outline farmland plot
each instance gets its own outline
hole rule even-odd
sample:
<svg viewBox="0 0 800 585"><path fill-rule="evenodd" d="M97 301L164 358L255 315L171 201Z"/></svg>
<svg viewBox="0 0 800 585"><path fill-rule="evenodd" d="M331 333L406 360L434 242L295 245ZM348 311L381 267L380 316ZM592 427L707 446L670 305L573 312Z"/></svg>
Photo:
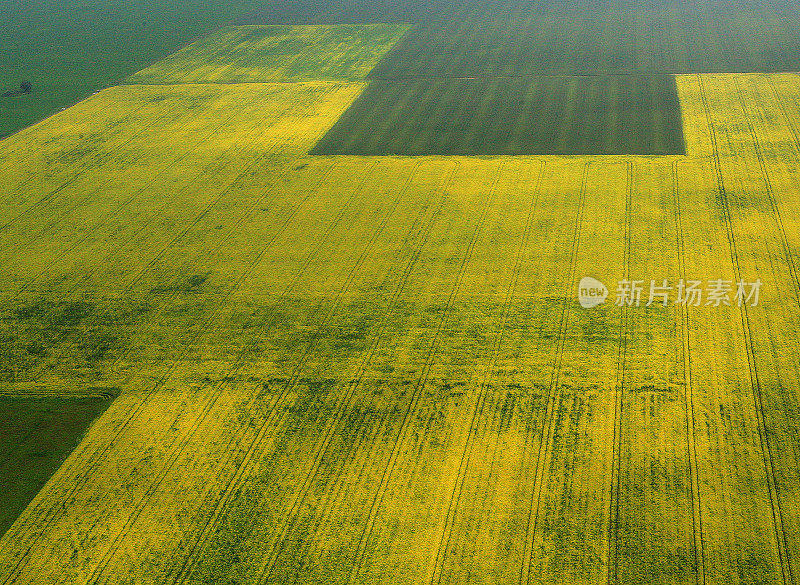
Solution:
<svg viewBox="0 0 800 585"><path fill-rule="evenodd" d="M314 150L316 154L399 155L685 154L679 106L671 75L713 72L796 71L800 65L800 48L795 34L800 18L794 3L743 3L734 8L720 3L635 2L527 2L511 0L498 2L418 2L407 7L414 25L368 76L374 82ZM314 8L313 15L325 14L324 6ZM282 17L292 20L291 10ZM267 21L279 15L263 15Z"/></svg>
<svg viewBox="0 0 800 585"><path fill-rule="evenodd" d="M246 42L247 28L226 30L191 51L220 52L214 67L199 70L190 50L147 72L153 84L115 87L6 141L2 159L0 291L2 298L2 390L6 395L119 387L117 398L0 541L0 583L791 583L800 570L797 455L798 315L800 81L796 75L683 75L676 79L685 133L686 156L323 156L309 153L367 86L322 68L319 80L296 81L265 52L263 64L248 43L336 40L341 30L278 28ZM762 302L754 306L652 305L615 305L616 281L682 279L763 280ZM353 53L331 41L323 50L350 57L346 72L363 71L406 29L349 31L358 39L384 39ZM604 305L583 309L576 300L578 281L591 275L612 289ZM221 54L233 42L236 68L265 75L262 83L237 83Z"/></svg>
<svg viewBox="0 0 800 585"><path fill-rule="evenodd" d="M2 443L0 454L0 485L5 500L0 510L0 533L5 532L71 451L80 441L92 421L105 410L113 396L114 389L96 388L91 396L0 396L0 436Z"/></svg>
<svg viewBox="0 0 800 585"><path fill-rule="evenodd" d="M796 71L800 65L800 44L795 34L800 17L796 4L792 2L737 2L735 7L723 2L692 3L655 0L644 2L563 2L510 0L488 3L475 0L456 4L440 2L422 3L409 35L369 74L375 79L528 76L540 74L559 75L718 73L770 71Z"/></svg>
<svg viewBox="0 0 800 585"><path fill-rule="evenodd" d="M460 78L404 80L374 80L313 150L311 154L392 155L421 155L610 154L684 154L684 147L679 104L674 78L670 76L607 76L555 77L535 77L482 79Z"/></svg>
<svg viewBox="0 0 800 585"><path fill-rule="evenodd" d="M240 83L274 81L296 81L329 79L356 80L364 78L380 60L391 46L406 32L409 26L376 24L372 25L299 26L264 27L260 26L243 26L227 27L190 45L129 78L128 82L134 84L220 83Z"/></svg>

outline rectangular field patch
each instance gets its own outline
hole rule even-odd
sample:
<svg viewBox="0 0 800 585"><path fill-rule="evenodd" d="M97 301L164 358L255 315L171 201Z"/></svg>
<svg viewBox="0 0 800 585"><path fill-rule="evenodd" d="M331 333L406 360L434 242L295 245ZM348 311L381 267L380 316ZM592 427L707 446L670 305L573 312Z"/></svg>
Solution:
<svg viewBox="0 0 800 585"><path fill-rule="evenodd" d="M375 79L315 147L311 154L323 155L684 155L685 151L680 108L674 77L665 75L631 76L544 76L494 79L456 78L400 80Z"/></svg>
<svg viewBox="0 0 800 585"><path fill-rule="evenodd" d="M346 3L327 0L300 0L289 3L268 3L238 21L244 24L297 24L399 22L415 24L403 40L369 75L373 78L460 77L548 74L555 75L650 73L666 74L799 71L800 67L800 14L797 3L789 0L740 2L679 2L672 0L621 0L616 2L545 0L460 0L452 3L441 0L415 0L400 3L387 0L352 0Z"/></svg>
<svg viewBox="0 0 800 585"><path fill-rule="evenodd" d="M359 80L364 78L408 29L408 25L367 24L363 25L301 26L230 26L197 41L130 77L127 83L138 84L221 83L289 82L315 80Z"/></svg>

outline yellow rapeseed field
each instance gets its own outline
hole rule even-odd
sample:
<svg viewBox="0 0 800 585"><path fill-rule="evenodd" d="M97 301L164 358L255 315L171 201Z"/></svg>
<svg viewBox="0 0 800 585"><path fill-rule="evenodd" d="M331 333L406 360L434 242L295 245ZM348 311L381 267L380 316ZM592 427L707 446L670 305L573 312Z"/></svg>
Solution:
<svg viewBox="0 0 800 585"><path fill-rule="evenodd" d="M800 77L794 74L690 75L678 77L688 155L664 157L320 157L307 154L365 87L365 74L407 29L382 25L348 28L353 45L342 48L337 28L228 28L4 142L0 151L0 393L84 393L113 386L122 392L0 542L0 583L455 583L585 584L791 583L800 578L800 416L798 351L800 216ZM759 304L708 306L646 305L650 280L762 280ZM578 305L578 282L589 275L611 289L606 304L587 310ZM618 280L645 282L641 306L614 304ZM279 66L269 50L260 64L259 46L300 46L298 61Z"/></svg>
<svg viewBox="0 0 800 585"><path fill-rule="evenodd" d="M409 25L372 24L362 25L230 26L192 44L130 77L128 82L138 84L213 83L240 83L337 79L360 80L368 74L387 52L409 29Z"/></svg>

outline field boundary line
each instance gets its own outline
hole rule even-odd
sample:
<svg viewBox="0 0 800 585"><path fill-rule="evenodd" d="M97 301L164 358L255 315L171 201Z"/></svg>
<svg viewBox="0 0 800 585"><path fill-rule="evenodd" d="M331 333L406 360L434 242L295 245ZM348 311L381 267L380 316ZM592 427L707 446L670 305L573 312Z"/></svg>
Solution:
<svg viewBox="0 0 800 585"><path fill-rule="evenodd" d="M252 167L257 161L245 165L243 170L236 175L228 185L224 188L204 207L202 212L190 223L182 233L167 244L167 248L181 237L219 202L229 191ZM73 251L91 236L98 229L102 226L104 222L99 222L79 240L56 256L53 260L54 262ZM12 296L12 301L18 300L19 296L49 270L46 266L20 287ZM110 217L115 217L129 204L148 188L155 179L154 176L147 184L126 200L112 213ZM157 220L160 215L154 214L145 224L133 232L130 237L116 247L116 251L123 249L153 221ZM192 180L196 180L208 172L220 159L215 157L214 161L208 163ZM82 280L75 282L65 296L71 296L81 285L86 279L85 275ZM188 184L179 189L178 193L182 193L192 185ZM87 276L91 276L97 268L96 265L93 269L89 270ZM170 202L166 202L158 210L159 214ZM81 332L76 330L70 337L79 336ZM69 348L64 348L55 361L58 361L63 353ZM34 382L43 372L33 375ZM291 106L284 110L283 114L291 110ZM127 293L130 289L130 285L123 290ZM71 335L66 335L61 341L68 339ZM260 156L259 160L269 155L265 154ZM47 366L43 364L39 369L43 369ZM142 271L150 267L149 263ZM278 176L284 176L285 171ZM173 293L173 299L177 293ZM185 155L190 155L191 151ZM230 117L228 121L234 118ZM257 133L256 129L253 134Z"/></svg>
<svg viewBox="0 0 800 585"><path fill-rule="evenodd" d="M250 469L250 464L270 427L278 407L296 386L302 369L305 365L305 358L312 350L320 336L328 326L330 320L338 308L342 296L349 288L368 255L374 243L380 235L402 199L411 180L409 176L408 183L398 193L377 229L373 231L371 236L355 263L351 268L345 281L340 287L325 316L310 340L301 358L280 393L274 400L255 438L251 441L244 458L226 484L198 535L184 559L174 578L174 583L181 583L188 579L197 562L196 551L201 550L206 546L213 530L220 518L225 512L226 506L234 496L237 487ZM365 176L362 186L369 177Z"/></svg>
<svg viewBox="0 0 800 585"><path fill-rule="evenodd" d="M366 84L369 80L365 78L306 78L308 79L288 80L246 81L189 81L138 83L123 83L115 87L165 87L188 86L253 86L276 85L294 85L317 84L345 85Z"/></svg>
<svg viewBox="0 0 800 585"><path fill-rule="evenodd" d="M176 357L167 369L145 393L108 442L91 457L93 464L83 469L81 476L73 485L66 499L72 498L79 489L82 481L86 480L99 465L99 461L116 442L134 419L139 415L155 392L166 382L190 350L188 344L180 356ZM304 204L318 193L335 167L336 162L329 167L315 186L304 199L297 204L272 239L267 243L231 289L224 295L224 299L208 317L195 335L199 337L222 309L225 299L231 296L239 287L258 263L266 252L289 225ZM64 502L52 504L49 509L43 511L46 517L42 527L36 530L41 535L64 507ZM3 585L7 585L15 580L15 575L25 558L29 555L35 544L35 539L28 547L16 564L7 578L3 581ZM39 519L29 517L27 521L19 526L16 532L26 527L28 523ZM10 534L13 527L6 534Z"/></svg>
<svg viewBox="0 0 800 585"><path fill-rule="evenodd" d="M773 458L766 426L761 388L756 363L756 358L752 338L752 333L747 304L743 302L739 312L743 331L750 378L750 383L756 417L756 427L759 437L770 503L779 563L784 584L795 581L791 569L787 562L787 539L783 525L783 519L775 476ZM698 75L701 96L711 135L714 155L714 165L720 202L722 207L727 238L733 267L737 281L741 280L741 273L735 236L724 179L712 116L702 77Z"/></svg>
<svg viewBox="0 0 800 585"><path fill-rule="evenodd" d="M614 426L612 444L612 459L609 502L608 529L607 569L606 582L610 585L620 582L619 575L620 556L619 551L622 480L623 417L628 351L628 343L633 335L633 319L629 307L623 304L620 308L620 319L616 365L614 411ZM624 280L630 280L632 217L633 210L632 206L634 174L633 164L629 160L626 164L626 189L624 234L625 244L623 251L623 268Z"/></svg>
<svg viewBox="0 0 800 585"><path fill-rule="evenodd" d="M48 398L81 399L92 399L96 398L105 399L109 399L118 396L118 392L114 392L102 390L75 392L76 393L55 390L49 391L43 389L27 392L13 392L4 390L0 390L0 397L5 398L23 399Z"/></svg>
<svg viewBox="0 0 800 585"><path fill-rule="evenodd" d="M224 377L194 423L192 428L180 442L176 448L172 448L164 464L138 503L121 530L114 538L106 553L89 578L89 582L97 583L106 567L117 551L116 544L127 536L130 529L135 525L150 499L169 473L216 404L226 385L225 379L233 376L228 375ZM342 220L354 199L361 193L371 171L378 163L374 163L366 170L358 187L353 190L349 198L342 206L339 212L329 224L325 232L307 257L300 272L302 274L323 247L329 236ZM291 391L288 383L270 409L265 421L271 421L271 417L284 395ZM235 373L246 364L242 358L249 348L243 348L230 370ZM292 376L293 380L304 363L305 358L310 350L311 343L305 351ZM255 442L248 451L240 467L245 469L255 449ZM324 326L331 314L330 310L320 327ZM268 422L264 422L264 433L268 428ZM297 279L293 279L292 284L296 283ZM257 260L253 265L257 265Z"/></svg>
<svg viewBox="0 0 800 585"><path fill-rule="evenodd" d="M282 524L281 529L270 552L264 562L260 564L255 582L262 583L269 579L279 556L283 549L283 543L299 512L298 508L305 500L317 475L323 459L330 447L330 443L343 422L355 396L355 392L360 385L379 345L388 324L388 318L394 311L422 252L426 245L433 227L439 218L439 214L446 200L446 192L460 165L455 165L447 178L441 182L442 197L439 204L422 229L422 240L412 251L401 273L401 277L382 316L373 340L364 355L354 375L350 377L350 381L331 422L326 429L321 448L317 450L316 456L298 495L291 504L290 513ZM337 473L335 482L339 480L344 469L340 468ZM409 182L404 186L404 190L410 186ZM318 525L313 532L317 534ZM321 514L325 515L325 506Z"/></svg>
<svg viewBox="0 0 800 585"><path fill-rule="evenodd" d="M496 188L505 163L500 163L493 179L491 188L483 203L482 210L464 254L433 338L430 343L422 370L413 391L402 419L398 433L371 504L369 512L357 546L354 561L346 583L350 584L356 579L362 568L366 554L367 545L371 537L385 493L399 459L401 447L406 441L411 418L419 402L422 389L426 384L438 350L441 335L461 286L466 269L471 260L478 239L482 231L490 206L496 195Z"/></svg>
<svg viewBox="0 0 800 585"><path fill-rule="evenodd" d="M354 386L352 392L359 387L366 373L366 369L370 363L383 337L387 324L386 319L393 312L419 257L427 243L432 229L447 198L447 189L461 164L457 161L450 176L441 182L441 187L436 190L442 192L439 204L434 212L422 226L419 232L422 240L419 245L413 248L390 300L391 311L387 310L384 314L376 336L370 348L349 384ZM328 516L326 507L328 506L331 499L336 500L341 492L342 484L340 484L324 498L323 511L318 518L311 533L311 537L306 542L306 551L317 536L320 526ZM365 435L361 433L352 448L345 451L348 455L358 449L364 443ZM334 485L339 482L344 471L344 466L340 466L332 481ZM414 226L426 214L422 213L415 221ZM264 579L268 579L273 567L269 567L270 571ZM352 397L346 406L352 406L353 402ZM434 194L431 194L426 201L430 201ZM320 457L324 457L324 453L319 453ZM342 421L347 414L343 413ZM413 225L410 234L414 231Z"/></svg>
<svg viewBox="0 0 800 585"><path fill-rule="evenodd" d="M0 227L0 232L4 231L22 217L28 215L40 204L52 199L76 180L82 176L83 172L79 172L27 207ZM102 193L105 186L114 181L118 177L114 176L104 181L72 206L51 218L50 223L57 223L60 219L89 200L98 193ZM138 191L137 195L145 190L150 183L167 169L193 152L194 149L206 139L197 140L186 152L172 160L154 176L148 180L147 185ZM140 132L136 134L117 148L123 147L146 134L156 124L152 121ZM185 128L197 119L188 114L178 116L178 120L183 120L177 128ZM26 241L28 243L36 241L46 230L48 226L44 226L36 235ZM81 167L83 170L90 169L91 160ZM142 154L134 160L138 161L144 159L146 154ZM221 124L213 129L208 135L213 135ZM112 157L114 153L107 153L106 161ZM233 119L236 114L226 117L226 121ZM169 126L160 131L164 132L168 130ZM144 105L133 111L138 112ZM101 153L97 154L98 163ZM134 168L130 164L128 168Z"/></svg>
<svg viewBox="0 0 800 585"><path fill-rule="evenodd" d="M546 164L542 161L540 166L522 234L518 245L511 277L506 292L499 322L500 326L494 342L486 373L479 389L468 432L460 460L456 478L448 505L445 521L430 576L427 580L431 585L441 583L447 551L449 547L456 515L460 506L464 486L471 461L472 443L480 419L482 415L489 387L497 372L497 363L504 338L508 319L509 307L516 293L523 256L528 246L534 213L537 207L541 184ZM515 188L520 180L518 173L515 178Z"/></svg>
<svg viewBox="0 0 800 585"><path fill-rule="evenodd" d="M553 357L541 430L539 434L539 446L537 452L534 485L526 530L524 551L519 580L520 585L529 584L536 540L546 463L550 456L551 438L554 431L555 418L554 414L559 388L560 374L569 323L569 315L573 298L572 294L573 289L582 229L589 170L592 161L584 162L570 254L570 264L565 282L561 313L559 320L559 333L556 351Z"/></svg>
<svg viewBox="0 0 800 585"><path fill-rule="evenodd" d="M793 286L795 299L800 307L800 279L786 231L764 157L760 139L754 125L751 113L742 94L741 86L736 76L733 81L736 88L740 104L745 115L757 158L779 234L784 253L788 265ZM797 137L796 130L785 112L782 102L772 83L768 79L768 84L771 88L783 116L786 120L795 140L795 146L797 146Z"/></svg>
<svg viewBox="0 0 800 585"><path fill-rule="evenodd" d="M630 73L608 72L604 73L535 73L520 75L485 75L469 76L447 75L429 75L385 76L363 78L369 81L385 81L392 82L415 81L451 80L476 80L480 81L497 80L540 79L538 78L557 79L584 78L665 78L686 75L691 75L686 73L666 72L652 72ZM149 85L147 84L126 84L130 85ZM156 85L173 85L171 84L152 84Z"/></svg>
<svg viewBox="0 0 800 585"><path fill-rule="evenodd" d="M694 400L691 355L691 340L688 309L684 303L680 311L681 334L683 353L684 383L684 401L687 409L686 418L687 453L689 465L694 555L695 559L695 578L697 585L706 585L705 554L701 501L697 455ZM686 265L683 223L681 211L678 161L671 164L675 215L677 254L681 279L686 279Z"/></svg>

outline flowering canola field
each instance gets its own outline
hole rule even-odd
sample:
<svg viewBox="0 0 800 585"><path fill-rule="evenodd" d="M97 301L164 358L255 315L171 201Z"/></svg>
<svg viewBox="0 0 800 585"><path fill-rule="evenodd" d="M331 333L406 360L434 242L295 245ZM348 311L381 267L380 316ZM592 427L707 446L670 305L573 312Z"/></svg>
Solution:
<svg viewBox="0 0 800 585"><path fill-rule="evenodd" d="M311 150L368 85L364 78L407 28L383 27L242 27L227 30L192 47L8 139L0 152L0 390L7 395L86 394L113 387L121 393L0 541L0 583L502 583L538 584L660 583L793 583L800 578L800 367L797 349L800 308L800 78L795 73L678 75L686 156L312 156ZM588 276L608 287L607 301L589 309L579 303L579 281ZM250 43L303 56L290 67L248 48ZM690 280L703 296L682 303ZM633 280L641 287L640 303L625 293ZM662 292L649 307L651 282Z"/></svg>

